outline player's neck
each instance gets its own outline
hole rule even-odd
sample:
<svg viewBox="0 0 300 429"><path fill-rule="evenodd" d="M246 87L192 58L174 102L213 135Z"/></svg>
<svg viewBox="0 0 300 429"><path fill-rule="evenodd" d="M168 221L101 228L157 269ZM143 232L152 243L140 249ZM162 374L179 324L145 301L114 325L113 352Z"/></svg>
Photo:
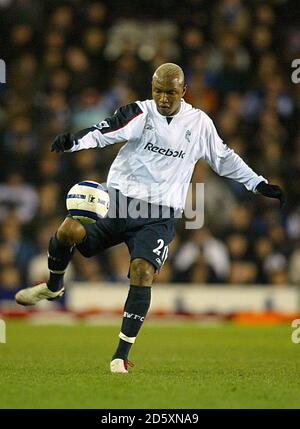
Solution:
<svg viewBox="0 0 300 429"><path fill-rule="evenodd" d="M170 115L164 115L160 113L157 107L157 105L156 104L156 109L160 116L165 117L168 122L170 121L177 115L181 112L183 104L183 99L181 99L181 101L178 107L174 113Z"/></svg>

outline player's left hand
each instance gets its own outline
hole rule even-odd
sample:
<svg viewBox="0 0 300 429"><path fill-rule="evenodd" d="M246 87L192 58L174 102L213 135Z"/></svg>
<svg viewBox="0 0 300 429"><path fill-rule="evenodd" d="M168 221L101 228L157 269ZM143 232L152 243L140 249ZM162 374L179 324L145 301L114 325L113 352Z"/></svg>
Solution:
<svg viewBox="0 0 300 429"><path fill-rule="evenodd" d="M284 193L281 188L277 185L268 184L264 180L257 185L256 190L261 194L267 197L273 198L277 198L280 202L280 208L281 208L285 205L286 201L286 199Z"/></svg>

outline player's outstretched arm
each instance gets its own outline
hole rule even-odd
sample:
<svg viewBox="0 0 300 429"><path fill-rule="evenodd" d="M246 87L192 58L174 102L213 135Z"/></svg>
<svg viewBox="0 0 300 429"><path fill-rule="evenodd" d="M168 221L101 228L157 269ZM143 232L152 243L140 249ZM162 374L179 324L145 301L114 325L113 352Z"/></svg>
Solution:
<svg viewBox="0 0 300 429"><path fill-rule="evenodd" d="M280 206L281 208L285 205L286 199L284 193L281 188L277 185L268 184L264 180L257 185L256 190L258 192L263 195L267 197L273 198L277 198L280 202Z"/></svg>
<svg viewBox="0 0 300 429"><path fill-rule="evenodd" d="M132 139L136 140L139 139L142 133L146 116L137 102L120 107L111 117L109 117L95 125L77 132L73 134L68 132L58 135L55 139L51 147L51 151L60 152L70 152L79 151L83 149L102 148L106 146L121 142L126 142Z"/></svg>
<svg viewBox="0 0 300 429"><path fill-rule="evenodd" d="M70 150L76 142L75 136L71 133L67 132L69 133L62 133L55 137L54 141L51 146L51 152L63 152L67 150Z"/></svg>

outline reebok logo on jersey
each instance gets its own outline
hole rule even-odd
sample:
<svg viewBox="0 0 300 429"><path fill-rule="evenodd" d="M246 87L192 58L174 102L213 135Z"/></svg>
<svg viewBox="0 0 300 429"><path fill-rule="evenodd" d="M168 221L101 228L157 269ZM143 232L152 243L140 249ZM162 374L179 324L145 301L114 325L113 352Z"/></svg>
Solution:
<svg viewBox="0 0 300 429"><path fill-rule="evenodd" d="M168 149L161 148L157 146L154 146L152 143L148 142L144 148L144 149L148 149L149 151L156 152L160 154L165 156L182 158L183 159L185 154L181 149L180 153L179 151L174 151L168 148Z"/></svg>

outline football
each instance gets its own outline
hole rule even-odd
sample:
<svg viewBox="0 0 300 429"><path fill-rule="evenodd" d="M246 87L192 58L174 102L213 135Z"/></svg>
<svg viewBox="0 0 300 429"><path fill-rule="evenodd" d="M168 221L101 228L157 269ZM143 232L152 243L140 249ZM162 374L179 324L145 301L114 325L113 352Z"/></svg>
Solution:
<svg viewBox="0 0 300 429"><path fill-rule="evenodd" d="M93 181L83 181L74 185L69 191L67 195L66 202L68 213L74 218L79 220L84 223L95 223L98 219L103 218L107 215L109 209L110 201L109 195L101 184Z"/></svg>

